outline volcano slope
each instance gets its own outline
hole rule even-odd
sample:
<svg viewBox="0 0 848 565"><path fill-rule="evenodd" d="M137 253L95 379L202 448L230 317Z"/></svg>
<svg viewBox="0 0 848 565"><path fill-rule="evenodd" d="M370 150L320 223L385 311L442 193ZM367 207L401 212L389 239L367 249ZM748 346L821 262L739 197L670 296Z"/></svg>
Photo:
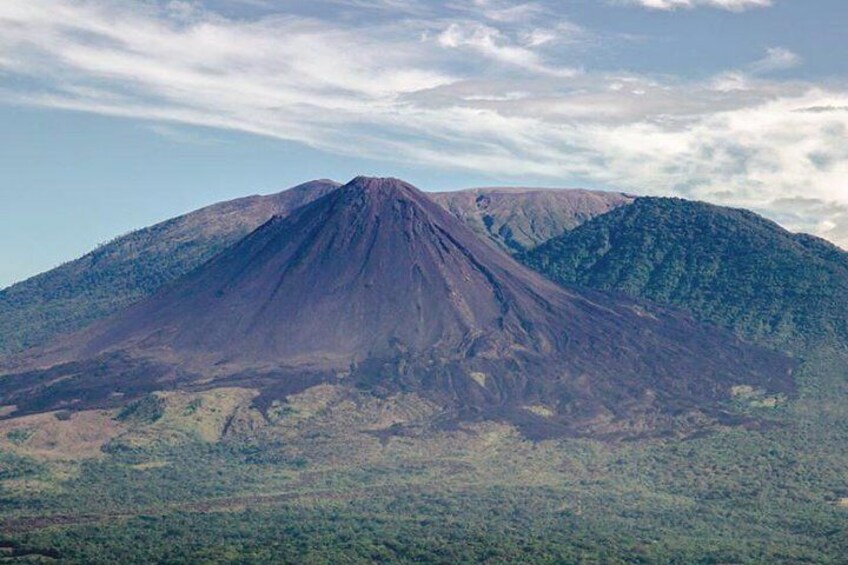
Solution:
<svg viewBox="0 0 848 565"><path fill-rule="evenodd" d="M0 291L0 357L46 344L60 335L75 332L153 294L165 285L175 281L241 239L276 215L285 216L295 209L337 188L341 184L328 180L314 180L268 196L251 196L215 204L117 238L82 257ZM632 198L621 194L570 189L504 188L479 188L430 194L434 200L466 223L477 233L508 252L524 251L552 237L558 236L591 218L632 202Z"/></svg>
<svg viewBox="0 0 848 565"><path fill-rule="evenodd" d="M622 193L595 191L579 189L546 189L519 187L489 187L427 194L436 202L462 220L476 233L490 240L510 254L528 251L550 239L562 235L591 219L633 202L634 197Z"/></svg>
<svg viewBox="0 0 848 565"><path fill-rule="evenodd" d="M401 392L416 392L443 407L442 423L491 418L513 423L531 437L584 434L613 435L653 434L698 428L707 423L737 421L726 408L733 388L742 386L774 393L792 393L792 361L776 353L742 343L726 331L696 323L686 315L606 294L570 291L540 277L475 235L467 226L410 185L398 180L360 177L284 218L275 218L203 266L148 299L103 322L21 359L0 382L0 402L9 416L53 410L116 406L150 391L238 386L259 389L258 408L320 383L339 384L383 396Z"/></svg>
<svg viewBox="0 0 848 565"><path fill-rule="evenodd" d="M338 183L327 180L315 180L291 188L280 193L264 196L250 196L212 205L121 236L77 259L0 291L0 356L42 345L62 334L74 332L97 320L102 319L152 294L162 286L189 272L240 240L274 215L284 215L338 187Z"/></svg>

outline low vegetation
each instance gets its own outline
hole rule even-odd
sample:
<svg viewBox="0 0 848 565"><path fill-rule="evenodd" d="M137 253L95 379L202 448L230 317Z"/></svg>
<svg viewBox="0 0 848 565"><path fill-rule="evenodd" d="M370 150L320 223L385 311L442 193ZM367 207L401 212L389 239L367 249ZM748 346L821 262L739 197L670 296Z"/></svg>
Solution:
<svg viewBox="0 0 848 565"><path fill-rule="evenodd" d="M262 562L487 561L633 563L780 563L839 563L848 550L846 464L848 384L844 374L848 353L825 349L811 356L800 371L801 395L776 406L754 406L757 390L736 389L737 410L767 411L772 425L764 429L726 428L684 441L659 439L620 443L575 439L529 442L511 426L495 423L463 424L457 429L438 429L438 408L414 395L400 394L381 399L365 394L352 398L330 385L317 386L274 406L267 419L251 408L252 392L241 389L158 395L139 404L160 407L158 418L120 419L114 410L109 420L120 428L95 456L86 450L79 458L56 447L62 457L46 457L31 445L37 436L4 441L0 452L1 548L26 560L62 560L85 563L218 561Z"/></svg>
<svg viewBox="0 0 848 565"><path fill-rule="evenodd" d="M848 255L827 242L810 236L793 234L751 212L672 198L637 198L632 205L615 209L547 242L520 257L527 264L561 284L616 291L687 310L700 319L731 328L744 338L801 353L822 343L848 343Z"/></svg>
<svg viewBox="0 0 848 565"><path fill-rule="evenodd" d="M247 387L151 392L122 408L78 411L63 410L0 421L0 561L97 563L204 562L414 563L418 562L631 563L844 563L848 550L848 448L848 360L844 281L848 268L844 254L816 239L789 234L750 213L664 199L639 199L523 256L525 261L563 283L610 289L690 309L700 318L729 327L747 339L792 351L798 360L796 392L777 395L744 381L731 385L725 407L747 425L707 427L695 435L616 441L570 437L532 441L504 421L448 420L437 403L408 390L375 395L328 383L254 406L260 391ZM520 408L529 416L543 421L552 411L541 398ZM482 390L492 384L489 375L472 372L465 383Z"/></svg>

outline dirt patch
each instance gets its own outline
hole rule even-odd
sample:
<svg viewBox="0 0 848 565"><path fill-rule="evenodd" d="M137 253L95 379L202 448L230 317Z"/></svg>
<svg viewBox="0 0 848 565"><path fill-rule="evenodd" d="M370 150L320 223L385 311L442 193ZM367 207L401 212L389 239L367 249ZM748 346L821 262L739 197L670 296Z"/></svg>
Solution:
<svg viewBox="0 0 848 565"><path fill-rule="evenodd" d="M487 377L485 373L479 372L471 372L469 375L471 379L472 379L483 388L486 388Z"/></svg>
<svg viewBox="0 0 848 565"><path fill-rule="evenodd" d="M526 406L525 409L539 416L547 418L554 416L555 412L551 409L543 405L538 405L534 405Z"/></svg>
<svg viewBox="0 0 848 565"><path fill-rule="evenodd" d="M93 410L73 413L66 419L57 419L54 413L31 415L13 419L0 421L0 448L27 456L50 459L76 459L98 457L102 455L101 447L124 431L123 424L113 419L113 411Z"/></svg>

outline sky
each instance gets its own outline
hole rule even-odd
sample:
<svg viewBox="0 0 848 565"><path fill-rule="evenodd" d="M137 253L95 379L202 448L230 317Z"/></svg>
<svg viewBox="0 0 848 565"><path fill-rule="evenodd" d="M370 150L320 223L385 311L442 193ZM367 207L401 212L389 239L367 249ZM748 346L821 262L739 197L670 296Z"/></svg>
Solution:
<svg viewBox="0 0 848 565"><path fill-rule="evenodd" d="M360 174L401 177L428 191L499 185L597 188L646 195L678 196L755 210L794 231L809 231L848 249L848 4L845 0L83 0L1 0L0 5L0 288L72 259L121 234L221 200L276 191L317 177L345 181Z"/></svg>

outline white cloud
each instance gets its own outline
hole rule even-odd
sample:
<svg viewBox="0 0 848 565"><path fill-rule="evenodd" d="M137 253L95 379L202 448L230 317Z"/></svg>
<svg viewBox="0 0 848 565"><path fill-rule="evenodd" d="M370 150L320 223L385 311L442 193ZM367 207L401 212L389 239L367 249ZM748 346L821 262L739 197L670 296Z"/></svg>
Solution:
<svg viewBox="0 0 848 565"><path fill-rule="evenodd" d="M480 13L487 19L498 22L506 22L510 23L531 21L537 16L546 10L541 4L534 2L513 2L501 0L471 0L470 8Z"/></svg>
<svg viewBox="0 0 848 565"><path fill-rule="evenodd" d="M709 7L722 9L736 12L740 12L753 8L771 7L773 3L773 0L629 0L630 3L637 4L651 9L662 10L673 10L683 8Z"/></svg>
<svg viewBox="0 0 848 565"><path fill-rule="evenodd" d="M478 22L453 22L436 37L440 46L447 48L469 48L491 59L527 70L551 75L564 76L572 76L578 72L570 68L555 68L546 65L538 53L530 48L549 42L552 38L548 30L533 30L528 40L528 46L518 45L498 29Z"/></svg>
<svg viewBox="0 0 848 565"><path fill-rule="evenodd" d="M474 169L510 181L546 178L609 186L637 193L672 194L755 208L795 228L804 228L848 246L848 89L835 84L825 88L803 82L767 80L763 75L733 71L700 81L622 73L577 73L555 65L548 49L557 41L532 30L558 29L537 20L502 25L490 18L379 20L341 23L288 14L237 20L195 9L160 9L149 3L115 3L104 0L30 0L0 2L0 94L6 102L79 110L174 124L164 135L180 124L230 129L301 142L330 152L432 166ZM4 81L3 71L16 80Z"/></svg>
<svg viewBox="0 0 848 565"><path fill-rule="evenodd" d="M772 217L790 230L816 234L833 242L840 243L844 248L848 248L848 205L834 201L803 197L796 197L779 200L771 203L769 209L760 211Z"/></svg>
<svg viewBox="0 0 848 565"><path fill-rule="evenodd" d="M751 71L758 73L765 73L775 71L790 69L798 66L802 63L803 59L797 54L788 49L781 47L773 47L767 49L766 56L751 65Z"/></svg>

